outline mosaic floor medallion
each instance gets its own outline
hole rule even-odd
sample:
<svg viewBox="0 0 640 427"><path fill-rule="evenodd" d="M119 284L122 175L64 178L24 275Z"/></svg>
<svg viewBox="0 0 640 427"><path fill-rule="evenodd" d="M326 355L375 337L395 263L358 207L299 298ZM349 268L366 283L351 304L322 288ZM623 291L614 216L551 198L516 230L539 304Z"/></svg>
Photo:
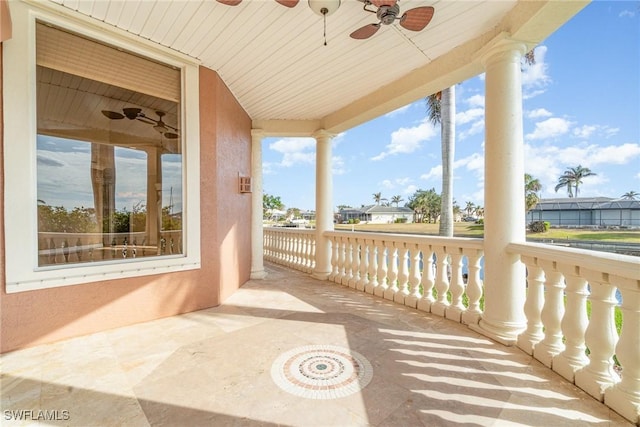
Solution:
<svg viewBox="0 0 640 427"><path fill-rule="evenodd" d="M333 399L348 396L361 390L371 381L373 370L370 362L360 354L347 348L327 345L314 345L295 348L280 355L274 362L271 369L271 374L275 383L284 390L297 396L314 399Z"/></svg>

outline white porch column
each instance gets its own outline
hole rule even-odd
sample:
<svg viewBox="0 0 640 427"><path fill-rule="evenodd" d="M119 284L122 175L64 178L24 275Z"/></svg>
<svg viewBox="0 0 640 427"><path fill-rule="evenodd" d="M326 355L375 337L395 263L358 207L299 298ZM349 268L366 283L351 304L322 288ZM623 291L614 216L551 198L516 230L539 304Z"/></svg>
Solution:
<svg viewBox="0 0 640 427"><path fill-rule="evenodd" d="M313 135L316 140L316 254L316 264L312 277L323 280L326 280L331 272L331 244L328 238L323 237L323 232L334 230L333 215L332 190L331 157L331 140L333 135L323 130L319 130Z"/></svg>
<svg viewBox="0 0 640 427"><path fill-rule="evenodd" d="M526 242L524 200L524 168L521 77L521 58L526 48L525 44L504 38L499 40L482 55L482 61L486 71L485 90L485 175L484 264L485 306L481 321L473 329L507 345L515 345L518 334L526 328L524 305L526 293L525 268L516 255L507 253L506 246L513 242Z"/></svg>
<svg viewBox="0 0 640 427"><path fill-rule="evenodd" d="M263 262L263 194L262 171L262 140L265 134L259 129L252 129L251 164L252 189L251 200L251 270L250 279L264 279L266 275Z"/></svg>

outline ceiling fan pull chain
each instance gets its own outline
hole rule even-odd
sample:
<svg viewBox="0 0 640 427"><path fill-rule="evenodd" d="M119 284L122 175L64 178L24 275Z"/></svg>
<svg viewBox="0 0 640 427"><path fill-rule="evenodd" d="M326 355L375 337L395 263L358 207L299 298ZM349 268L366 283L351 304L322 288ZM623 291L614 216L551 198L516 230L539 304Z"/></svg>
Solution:
<svg viewBox="0 0 640 427"><path fill-rule="evenodd" d="M328 12L329 11L325 8L322 9L323 16L324 34L323 32L324 40L324 46L327 46L326 33L326 17Z"/></svg>

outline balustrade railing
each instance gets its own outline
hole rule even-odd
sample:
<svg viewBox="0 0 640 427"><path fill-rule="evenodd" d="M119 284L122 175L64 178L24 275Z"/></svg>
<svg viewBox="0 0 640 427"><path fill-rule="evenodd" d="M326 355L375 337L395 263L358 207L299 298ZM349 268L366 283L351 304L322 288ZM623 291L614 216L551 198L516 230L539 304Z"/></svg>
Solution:
<svg viewBox="0 0 640 427"><path fill-rule="evenodd" d="M110 233L72 233L38 232L38 256L39 266L43 266L123 259L176 254L182 253L182 230L171 230L159 232L159 241L155 243L150 243L148 235L144 232Z"/></svg>
<svg viewBox="0 0 640 427"><path fill-rule="evenodd" d="M332 270L328 280L363 291L402 304L467 324L478 322L482 314L481 303L483 288L481 277L481 266L483 241L479 239L447 238L428 236L360 232L343 232L331 231L324 234L332 242Z"/></svg>
<svg viewBox="0 0 640 427"><path fill-rule="evenodd" d="M284 265L290 268L310 273L315 266L315 230L311 229L306 229L270 227L264 228L263 237L263 249L264 259L274 263Z"/></svg>
<svg viewBox="0 0 640 427"><path fill-rule="evenodd" d="M633 422L640 423L640 258L630 256L576 249L555 247L543 244L526 243L509 245L509 250L520 255L521 261L527 266L527 297L524 308L528 321L527 328L518 338L518 346L535 358ZM616 324L616 310L621 324L620 334Z"/></svg>
<svg viewBox="0 0 640 427"><path fill-rule="evenodd" d="M520 243L507 246L510 252L519 255L526 268L527 276L522 278L522 286L527 286L527 297L523 308L528 326L518 337L517 344L521 349L633 422L640 425L640 258L636 257L532 243ZM331 272L327 280L465 324L477 324L483 313L483 240L431 236L339 231L323 233L331 242ZM314 266L315 230L265 229L264 252L266 260L311 273ZM622 318L622 326L618 334L615 317Z"/></svg>

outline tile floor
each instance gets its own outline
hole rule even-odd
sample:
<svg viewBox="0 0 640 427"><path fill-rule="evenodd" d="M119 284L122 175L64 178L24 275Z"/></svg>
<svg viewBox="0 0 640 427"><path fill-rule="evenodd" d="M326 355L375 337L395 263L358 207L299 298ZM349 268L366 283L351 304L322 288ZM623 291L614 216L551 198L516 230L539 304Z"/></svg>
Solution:
<svg viewBox="0 0 640 427"><path fill-rule="evenodd" d="M631 426L623 418L517 349L501 346L452 321L418 312L366 294L326 282L316 281L305 274L268 264L269 277L263 281L251 281L219 307L9 353L1 356L2 425L141 426L574 426ZM20 414L24 418L58 418L50 421L15 420Z"/></svg>

